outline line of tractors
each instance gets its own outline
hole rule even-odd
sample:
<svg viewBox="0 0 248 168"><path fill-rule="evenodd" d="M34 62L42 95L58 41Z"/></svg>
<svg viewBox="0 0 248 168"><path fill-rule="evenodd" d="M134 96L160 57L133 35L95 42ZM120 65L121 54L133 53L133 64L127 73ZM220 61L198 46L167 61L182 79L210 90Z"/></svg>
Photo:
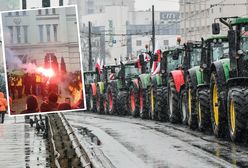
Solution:
<svg viewBox="0 0 248 168"><path fill-rule="evenodd" d="M144 119L149 119L163 121L169 121L172 123L182 123L187 125L192 129L197 129L204 132L211 131L217 138L229 138L234 142L238 142L246 140L248 127L248 18L229 17L227 18L218 18L221 23L228 27L228 32L227 36L220 36L220 23L213 23L212 28L214 36L198 41L189 41L172 49L169 49L163 52L159 49L156 53L146 52L142 53L136 61L132 60L125 63L103 66L103 68L95 71L84 72L87 106L88 110L101 114L120 115L130 115Z"/></svg>

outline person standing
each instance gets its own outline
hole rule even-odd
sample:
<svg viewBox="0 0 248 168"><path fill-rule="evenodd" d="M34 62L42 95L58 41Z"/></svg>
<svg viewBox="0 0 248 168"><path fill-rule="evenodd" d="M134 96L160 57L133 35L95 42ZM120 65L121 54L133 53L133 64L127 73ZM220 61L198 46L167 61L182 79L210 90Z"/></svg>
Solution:
<svg viewBox="0 0 248 168"><path fill-rule="evenodd" d="M7 101L4 97L4 95L1 91L0 94L0 109L1 119L1 123L4 123L4 119L7 108Z"/></svg>
<svg viewBox="0 0 248 168"><path fill-rule="evenodd" d="M10 89L12 96L13 99L15 99L15 95L16 85L16 81L14 75L11 75L9 80L10 84Z"/></svg>
<svg viewBox="0 0 248 168"><path fill-rule="evenodd" d="M23 86L23 81L22 77L17 77L17 82L16 86L18 93L18 98L22 98Z"/></svg>
<svg viewBox="0 0 248 168"><path fill-rule="evenodd" d="M31 76L31 81L32 89L32 93L33 95L37 95L36 90L36 76L34 72Z"/></svg>
<svg viewBox="0 0 248 168"><path fill-rule="evenodd" d="M40 95L41 93L41 75L38 73L37 72L35 77L36 83L36 91L37 95Z"/></svg>

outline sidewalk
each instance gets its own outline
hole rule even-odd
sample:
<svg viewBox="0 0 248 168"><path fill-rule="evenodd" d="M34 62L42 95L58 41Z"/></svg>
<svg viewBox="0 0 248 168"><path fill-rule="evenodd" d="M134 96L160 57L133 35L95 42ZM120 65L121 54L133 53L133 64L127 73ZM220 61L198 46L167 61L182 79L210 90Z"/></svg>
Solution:
<svg viewBox="0 0 248 168"><path fill-rule="evenodd" d="M23 116L17 117L15 122L14 117L9 117L6 115L4 124L0 124L0 167L11 168L22 168L26 167L27 168L40 167L44 168L45 167L49 167L48 160L49 155L46 150L45 142L47 141L42 138L42 135L38 135L35 133L35 129L30 127L30 125L25 123Z"/></svg>

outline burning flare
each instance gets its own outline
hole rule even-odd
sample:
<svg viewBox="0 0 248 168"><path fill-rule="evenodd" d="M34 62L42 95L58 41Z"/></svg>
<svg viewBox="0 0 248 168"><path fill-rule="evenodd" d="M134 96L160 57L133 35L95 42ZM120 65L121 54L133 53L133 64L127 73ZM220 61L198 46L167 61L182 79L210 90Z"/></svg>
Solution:
<svg viewBox="0 0 248 168"><path fill-rule="evenodd" d="M51 68L47 69L46 69L42 67L38 67L37 70L37 72L41 73L45 76L50 78L54 76L54 72Z"/></svg>

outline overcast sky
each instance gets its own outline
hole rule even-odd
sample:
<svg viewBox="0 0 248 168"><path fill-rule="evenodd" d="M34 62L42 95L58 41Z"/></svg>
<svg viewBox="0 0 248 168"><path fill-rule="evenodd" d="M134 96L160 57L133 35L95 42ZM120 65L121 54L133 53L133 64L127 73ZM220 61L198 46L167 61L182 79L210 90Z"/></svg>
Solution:
<svg viewBox="0 0 248 168"><path fill-rule="evenodd" d="M179 5L178 1L180 0L135 0L135 9L138 10L146 10L152 7L153 4L155 9L157 11L172 11L179 10Z"/></svg>

